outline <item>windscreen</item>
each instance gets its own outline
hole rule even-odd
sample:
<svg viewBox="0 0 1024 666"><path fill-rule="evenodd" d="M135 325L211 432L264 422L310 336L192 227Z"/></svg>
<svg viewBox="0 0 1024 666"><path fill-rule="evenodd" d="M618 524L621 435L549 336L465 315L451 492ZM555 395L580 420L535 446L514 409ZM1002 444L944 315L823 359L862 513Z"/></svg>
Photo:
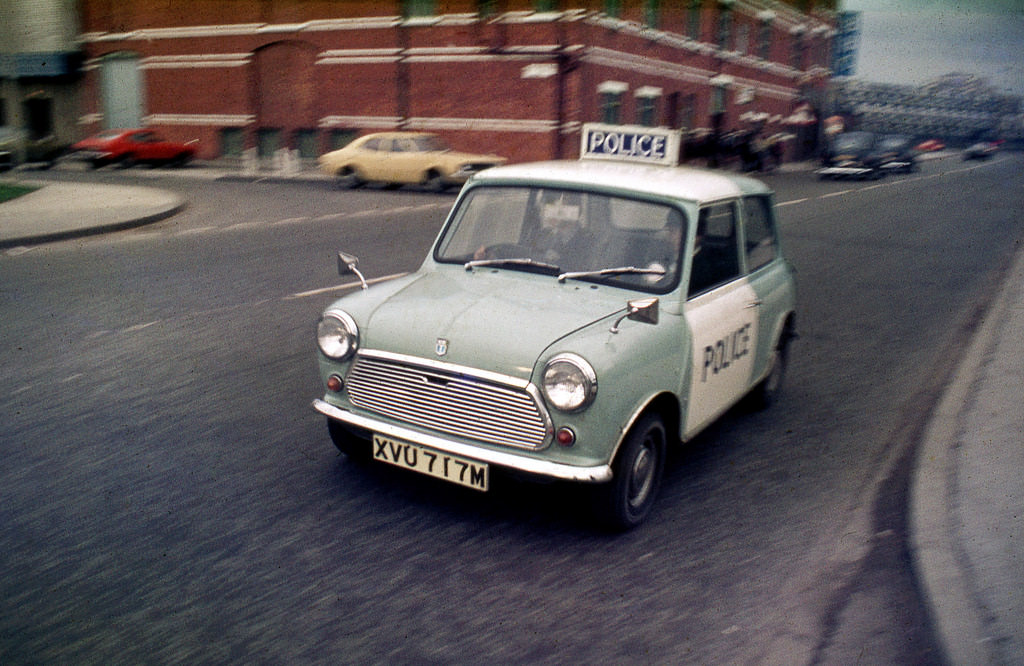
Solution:
<svg viewBox="0 0 1024 666"><path fill-rule="evenodd" d="M658 293L670 291L678 282L682 244L685 237L686 219L682 210L663 203L560 188L485 186L471 189L462 200L435 251L436 261L462 264L473 261L489 261L489 265L511 270L546 270L553 274L595 273L573 277ZM616 271L616 269L635 268L642 272Z"/></svg>

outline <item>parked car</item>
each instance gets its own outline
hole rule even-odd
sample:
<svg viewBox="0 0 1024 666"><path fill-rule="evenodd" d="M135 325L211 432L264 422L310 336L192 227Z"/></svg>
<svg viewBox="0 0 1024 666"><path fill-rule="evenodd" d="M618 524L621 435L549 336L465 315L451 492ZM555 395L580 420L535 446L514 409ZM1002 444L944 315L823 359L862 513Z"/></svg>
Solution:
<svg viewBox="0 0 1024 666"><path fill-rule="evenodd" d="M912 145L912 139L907 136L895 134L881 136L877 142L875 150L878 155L880 169L886 172L912 173L918 169L917 160L917 152Z"/></svg>
<svg viewBox="0 0 1024 666"><path fill-rule="evenodd" d="M68 143L60 141L56 136L50 135L32 138L27 130L8 126L0 126L0 171L11 169L22 164L32 164L44 168L51 168L68 148Z"/></svg>
<svg viewBox="0 0 1024 666"><path fill-rule="evenodd" d="M198 141L179 142L167 140L151 129L110 129L76 143L71 148L70 157L88 162L94 168L115 164L125 168L137 164L183 166L196 155Z"/></svg>
<svg viewBox="0 0 1024 666"><path fill-rule="evenodd" d="M918 145L914 148L920 152L933 152L945 149L945 145L942 141L935 139L928 139L918 144Z"/></svg>
<svg viewBox="0 0 1024 666"><path fill-rule="evenodd" d="M834 135L822 156L822 167L815 172L820 179L833 178L880 178L886 173L881 168L882 160L877 144L877 137L874 133L863 131L855 131Z"/></svg>
<svg viewBox="0 0 1024 666"><path fill-rule="evenodd" d="M975 142L963 151L963 160L985 160L991 158L998 150L998 143L989 141Z"/></svg>
<svg viewBox="0 0 1024 666"><path fill-rule="evenodd" d="M327 306L317 325L319 369L326 392L313 405L325 417L333 444L351 457L389 464L479 491L489 490L493 471L513 471L516 476L583 483L601 520L616 529L633 528L647 517L661 483L668 447L695 436L745 396L762 408L778 397L795 328L796 300L793 271L781 252L771 190L762 182L736 174L662 165L668 143L678 152L678 132L652 128L623 129L585 125L583 159L496 167L473 175L461 192L430 252L416 273L369 286L354 256L339 252L339 273L356 277L363 288Z"/></svg>
<svg viewBox="0 0 1024 666"><path fill-rule="evenodd" d="M368 182L379 182L389 184L420 184L434 190L442 190L450 186L461 185L474 173L507 162L505 158L495 155L484 155L455 152L437 135L427 133L405 132L387 132L367 135L359 138L342 148L322 155L317 162L323 171L336 177L339 185L345 187L357 187Z"/></svg>

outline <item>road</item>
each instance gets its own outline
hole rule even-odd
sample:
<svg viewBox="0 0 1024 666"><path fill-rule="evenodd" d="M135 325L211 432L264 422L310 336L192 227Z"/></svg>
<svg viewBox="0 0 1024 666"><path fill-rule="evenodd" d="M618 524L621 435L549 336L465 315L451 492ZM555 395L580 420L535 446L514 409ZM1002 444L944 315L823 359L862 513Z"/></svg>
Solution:
<svg viewBox="0 0 1024 666"><path fill-rule="evenodd" d="M659 502L646 525L625 535L611 536L588 527L574 489L504 481L485 496L393 470L356 464L337 454L309 402L321 393L314 357L315 318L327 303L353 286L336 275L335 250L356 253L368 278L416 269L454 197L403 190L336 191L325 184L225 183L160 171L55 172L45 177L156 185L187 193L189 208L171 219L132 231L0 253L0 447L0 663L331 662L931 663L939 659L918 599L907 553L906 492L916 438L990 294L1024 235L1024 171L1016 154L985 163L931 162L919 173L871 183L816 182L804 174L773 174L787 254L798 270L800 332L781 402L765 413L731 412L673 457Z"/></svg>

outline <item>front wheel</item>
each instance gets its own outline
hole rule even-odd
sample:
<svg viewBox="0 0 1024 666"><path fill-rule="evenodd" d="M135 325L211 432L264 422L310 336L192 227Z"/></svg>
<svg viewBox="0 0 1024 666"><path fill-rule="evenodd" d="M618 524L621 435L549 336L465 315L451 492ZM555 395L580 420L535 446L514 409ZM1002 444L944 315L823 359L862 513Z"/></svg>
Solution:
<svg viewBox="0 0 1024 666"><path fill-rule="evenodd" d="M597 518L605 525L616 530L628 530L642 523L652 508L663 477L666 452L666 431L662 418L652 413L641 418L630 431L613 465L613 477L611 481L595 487L596 495L595 509L599 512Z"/></svg>
<svg viewBox="0 0 1024 666"><path fill-rule="evenodd" d="M442 193L447 189L447 185L442 175L435 170L430 170L424 177L422 182L425 188L429 191L437 193Z"/></svg>
<svg viewBox="0 0 1024 666"><path fill-rule="evenodd" d="M342 424L332 419L327 419L328 430L333 443L338 449L354 462L362 462L369 461L371 457L371 444L366 440L357 436Z"/></svg>

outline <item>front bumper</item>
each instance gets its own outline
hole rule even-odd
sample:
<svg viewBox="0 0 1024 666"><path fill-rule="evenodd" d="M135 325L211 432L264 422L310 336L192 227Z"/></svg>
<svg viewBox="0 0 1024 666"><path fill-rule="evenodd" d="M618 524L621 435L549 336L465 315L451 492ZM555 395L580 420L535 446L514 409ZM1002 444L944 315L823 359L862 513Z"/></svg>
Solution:
<svg viewBox="0 0 1024 666"><path fill-rule="evenodd" d="M859 166L835 166L818 169L815 174L821 177L856 177L871 175L875 170L871 168Z"/></svg>
<svg viewBox="0 0 1024 666"><path fill-rule="evenodd" d="M584 467L542 460L508 452L498 451L464 444L359 415L332 405L320 399L313 401L314 409L327 417L357 428L417 444L441 451L534 475L560 480L595 483L606 482L612 479L612 471L609 464Z"/></svg>

